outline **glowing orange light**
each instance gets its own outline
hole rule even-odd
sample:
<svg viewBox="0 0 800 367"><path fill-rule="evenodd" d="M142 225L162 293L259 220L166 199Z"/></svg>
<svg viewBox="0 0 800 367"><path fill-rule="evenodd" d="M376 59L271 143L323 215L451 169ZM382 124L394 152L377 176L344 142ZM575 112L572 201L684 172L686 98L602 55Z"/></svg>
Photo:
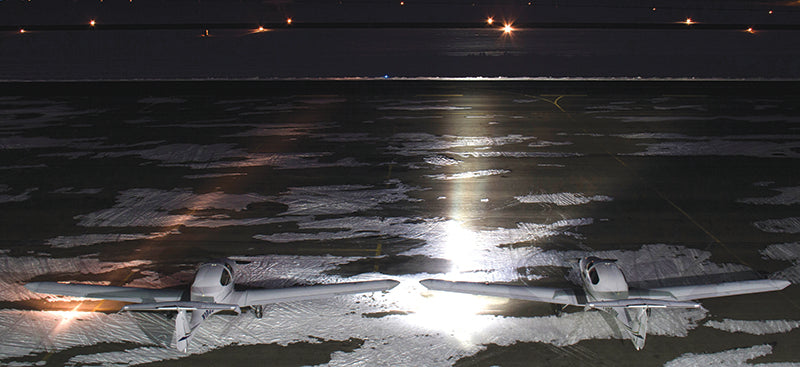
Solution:
<svg viewBox="0 0 800 367"><path fill-rule="evenodd" d="M657 9L658 8L654 7L653 6L652 11L656 11Z"/></svg>
<svg viewBox="0 0 800 367"><path fill-rule="evenodd" d="M24 33L27 31L25 29L21 28L19 31L19 33Z"/></svg>
<svg viewBox="0 0 800 367"><path fill-rule="evenodd" d="M261 32L265 31L265 28L263 26L260 26L257 28L257 32Z"/></svg>
<svg viewBox="0 0 800 367"><path fill-rule="evenodd" d="M690 18L685 18L687 19L683 22L688 25L695 24L695 22Z"/></svg>
<svg viewBox="0 0 800 367"><path fill-rule="evenodd" d="M286 21L287 25L291 25L292 23L292 18L287 18Z"/></svg>
<svg viewBox="0 0 800 367"><path fill-rule="evenodd" d="M92 20L90 20L89 24L92 28L93 27L96 25L96 22L93 18Z"/></svg>
<svg viewBox="0 0 800 367"><path fill-rule="evenodd" d="M751 27L748 28L744 31L751 34L752 34L756 33L755 32L753 28Z"/></svg>
<svg viewBox="0 0 800 367"><path fill-rule="evenodd" d="M489 25L493 24L494 21L492 17L488 17L486 21Z"/></svg>
<svg viewBox="0 0 800 367"><path fill-rule="evenodd" d="M771 14L769 15L773 14L773 10L769 10L768 14Z"/></svg>
<svg viewBox="0 0 800 367"><path fill-rule="evenodd" d="M405 2L404 1L400 1L400 6L404 6L405 4Z"/></svg>
<svg viewBox="0 0 800 367"><path fill-rule="evenodd" d="M511 24L505 24L503 28L503 32L506 34L510 34L510 33L515 30L513 29Z"/></svg>
<svg viewBox="0 0 800 367"><path fill-rule="evenodd" d="M201 37L209 37L209 30L207 29L205 29L203 35L202 33Z"/></svg>

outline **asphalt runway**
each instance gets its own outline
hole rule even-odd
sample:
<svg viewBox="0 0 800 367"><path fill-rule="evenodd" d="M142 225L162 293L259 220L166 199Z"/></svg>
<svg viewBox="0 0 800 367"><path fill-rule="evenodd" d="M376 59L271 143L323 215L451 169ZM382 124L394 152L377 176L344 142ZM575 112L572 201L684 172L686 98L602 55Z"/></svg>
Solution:
<svg viewBox="0 0 800 367"><path fill-rule="evenodd" d="M572 260L590 254L617 259L631 285L642 287L765 278L800 281L800 162L800 94L793 82L721 81L552 81L308 80L304 81L3 83L0 99L0 321L0 363L18 365L209 365L271 361L278 365L439 365L444 366L587 365L686 366L712 363L799 364L800 292L795 284L780 292L704 300L701 310L653 310L647 347L637 352L600 313L571 309L559 317L549 305L484 297L446 295L425 290L416 282L428 278L569 287L578 279ZM216 315L200 327L187 356L169 348L172 322L166 315L115 313L122 304L33 294L21 286L29 281L75 281L162 288L189 285L197 263L227 256L241 262L236 281L250 287L279 287L385 278L402 282L389 292L271 306L260 320L251 315Z"/></svg>

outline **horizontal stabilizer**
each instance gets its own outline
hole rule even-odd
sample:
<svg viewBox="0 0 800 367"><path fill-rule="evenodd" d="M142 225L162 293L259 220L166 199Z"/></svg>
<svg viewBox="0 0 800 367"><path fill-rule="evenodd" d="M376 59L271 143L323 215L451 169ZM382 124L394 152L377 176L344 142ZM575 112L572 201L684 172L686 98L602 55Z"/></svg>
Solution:
<svg viewBox="0 0 800 367"><path fill-rule="evenodd" d="M574 291L570 289L565 289L508 285L467 282L448 281L433 279L427 279L419 282L425 287L432 290L445 291L463 293L486 296L500 297L549 303L567 305L584 305L578 301Z"/></svg>
<svg viewBox="0 0 800 367"><path fill-rule="evenodd" d="M273 289L258 289L242 291L238 299L238 305L243 307L257 305L315 299L350 294L388 290L396 286L400 282L393 280L375 280L358 282L307 286Z"/></svg>
<svg viewBox="0 0 800 367"><path fill-rule="evenodd" d="M587 305L593 308L619 307L632 308L698 308L702 305L696 302L678 301L643 299L637 299L625 299L606 301L589 302Z"/></svg>
<svg viewBox="0 0 800 367"><path fill-rule="evenodd" d="M127 305L122 308L122 311L188 311L203 310L226 311L233 311L237 313L241 313L239 306L231 304L223 304L199 302L194 302L183 301L179 302L165 302L142 304L137 304Z"/></svg>
<svg viewBox="0 0 800 367"><path fill-rule="evenodd" d="M182 298L183 290L165 289L153 289L83 284L75 284L52 282L32 282L25 284L25 287L33 292L66 296L92 298L136 303L151 302L159 302L178 301Z"/></svg>

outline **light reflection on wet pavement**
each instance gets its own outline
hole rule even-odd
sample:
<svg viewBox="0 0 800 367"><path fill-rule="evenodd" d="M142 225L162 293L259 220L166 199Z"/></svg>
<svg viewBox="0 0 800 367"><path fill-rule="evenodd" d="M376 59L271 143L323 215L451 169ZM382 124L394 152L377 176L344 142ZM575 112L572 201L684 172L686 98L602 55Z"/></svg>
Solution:
<svg viewBox="0 0 800 367"><path fill-rule="evenodd" d="M425 291L416 281L430 277L464 280L571 286L575 280L571 260L589 254L619 259L629 281L643 286L704 280L750 279L768 275L798 282L800 221L797 217L800 127L797 96L674 95L655 89L619 92L571 90L555 95L534 83L418 82L383 90L375 80L331 94L339 82L330 82L324 94L296 83L290 90L245 97L197 92L157 96L123 93L89 97L9 96L0 97L0 212L3 237L0 248L0 330L12 336L0 344L0 362L30 365L50 357L68 364L126 364L199 358L223 353L233 359L241 346L306 344L310 353L332 341L358 340L361 344L314 362L335 365L449 365L472 362L503 364L529 362L528 354L547 350L570 363L621 363L686 365L716 360L742 360L769 355L773 362L800 362L791 346L800 316L795 286L777 294L704 301L707 310L654 310L648 347L636 353L597 312L570 312L557 317L545 306L491 298L446 295ZM31 280L66 280L149 287L173 287L189 283L196 263L227 256L242 261L236 281L252 286L276 287L392 277L402 284L389 292L273 306L263 320L250 315L217 315L200 329L187 357L168 348L171 320L157 314L49 313L39 309L114 311L114 305L52 296L43 301L20 285Z"/></svg>

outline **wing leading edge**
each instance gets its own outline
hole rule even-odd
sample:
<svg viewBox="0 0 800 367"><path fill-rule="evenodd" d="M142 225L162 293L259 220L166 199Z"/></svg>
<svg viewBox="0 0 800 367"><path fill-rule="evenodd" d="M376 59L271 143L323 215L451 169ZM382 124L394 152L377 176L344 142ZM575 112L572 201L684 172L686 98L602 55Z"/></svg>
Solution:
<svg viewBox="0 0 800 367"><path fill-rule="evenodd" d="M642 298L683 301L737 295L766 292L782 290L792 283L786 280L768 279L761 279L759 280L753 280L710 284L683 286L667 287L655 288L647 290L640 290L641 294L636 294Z"/></svg>
<svg viewBox="0 0 800 367"><path fill-rule="evenodd" d="M168 302L181 301L184 291L180 290L166 289L151 289L131 287L126 287L80 284L71 284L52 282L32 282L24 285L32 292L76 297L81 297L137 303L147 303Z"/></svg>
<svg viewBox="0 0 800 367"><path fill-rule="evenodd" d="M393 280L377 280L369 281L321 285L275 289L258 289L239 292L239 297L235 303L242 307L275 303L315 299L347 294L361 293L387 290L396 286L400 282Z"/></svg>
<svg viewBox="0 0 800 367"><path fill-rule="evenodd" d="M580 302L573 289L566 289L522 286L450 281L431 279L427 279L419 282L425 287L432 290L445 291L487 296L501 297L566 305L583 306L585 302Z"/></svg>

